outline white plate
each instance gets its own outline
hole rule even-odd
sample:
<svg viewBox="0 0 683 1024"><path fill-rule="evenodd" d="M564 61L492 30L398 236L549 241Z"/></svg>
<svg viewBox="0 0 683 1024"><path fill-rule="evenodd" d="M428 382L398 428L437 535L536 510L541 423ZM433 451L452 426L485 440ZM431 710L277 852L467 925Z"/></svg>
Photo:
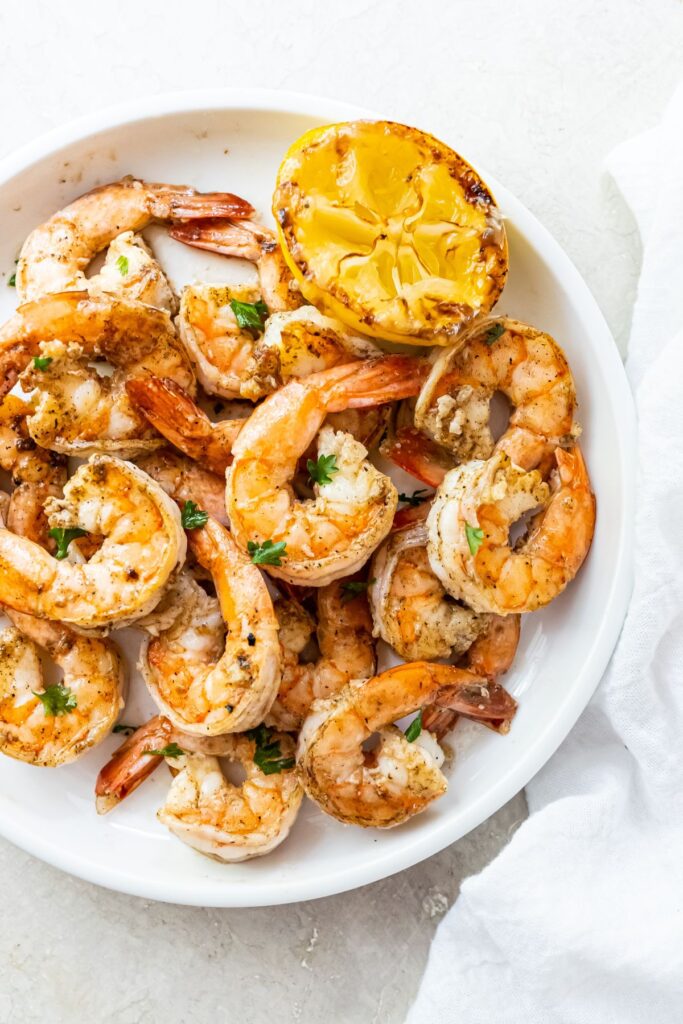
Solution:
<svg viewBox="0 0 683 1024"><path fill-rule="evenodd" d="M616 641L631 590L635 413L620 358L598 307L573 265L548 233L510 193L485 174L508 221L511 274L498 309L550 331L566 351L577 382L585 453L598 501L597 528L591 553L576 582L551 607L524 620L520 651L505 684L521 703L511 732L505 739L473 725L454 733L458 754L447 795L405 826L384 833L342 826L306 802L290 838L270 857L228 867L202 857L171 837L154 817L169 778L161 771L109 816L97 817L92 796L95 774L120 739L114 736L76 764L59 770L37 769L0 757L0 832L19 846L66 871L113 889L154 899L208 906L250 906L276 904L333 894L380 879L420 861L463 836L519 791L557 748L594 692ZM148 180L188 183L205 190L229 190L245 196L268 218L275 171L288 145L310 126L368 114L340 103L303 96L249 91L215 91L149 99L101 113L50 133L0 164L0 266L8 278L23 239L36 224L85 190L130 172ZM209 273L218 281L226 272L226 260L187 251L156 228L148 233L177 283ZM138 723L150 705L139 684L123 718ZM16 295L0 280L0 311L3 321L12 311ZM459 149L456 133L444 140Z"/></svg>

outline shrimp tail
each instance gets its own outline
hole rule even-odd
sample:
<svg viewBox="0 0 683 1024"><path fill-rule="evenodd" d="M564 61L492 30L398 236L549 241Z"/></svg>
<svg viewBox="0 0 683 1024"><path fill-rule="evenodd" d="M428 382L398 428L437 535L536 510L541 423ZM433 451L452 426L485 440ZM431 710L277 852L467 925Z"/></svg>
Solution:
<svg viewBox="0 0 683 1024"><path fill-rule="evenodd" d="M150 214L162 220L192 220L210 218L228 218L243 219L253 215L255 209L248 201L234 194L226 192L200 192L190 187L151 183L147 183L146 187L150 196Z"/></svg>
<svg viewBox="0 0 683 1024"><path fill-rule="evenodd" d="M129 795L149 777L164 760L163 756L149 753L149 749L159 750L168 744L172 735L172 726L169 720L161 716L156 716L140 727L118 748L107 764L103 766L98 775L95 788L97 810L100 815L106 813Z"/></svg>
<svg viewBox="0 0 683 1024"><path fill-rule="evenodd" d="M464 717L481 722L502 733L508 732L517 709L517 701L498 683L472 675L472 682L462 685L441 689L434 698L434 704L439 708L448 709Z"/></svg>
<svg viewBox="0 0 683 1024"><path fill-rule="evenodd" d="M438 487L446 474L453 466L453 460L443 448L414 427L400 427L392 437L386 439L380 446L380 453L399 467L422 482L432 487Z"/></svg>
<svg viewBox="0 0 683 1024"><path fill-rule="evenodd" d="M429 371L429 364L426 359L399 355L389 355L376 359L370 359L342 365L309 377L306 381L316 384L318 379L322 378L324 401L328 412L339 412L349 408L363 408L387 403L416 395Z"/></svg>
<svg viewBox="0 0 683 1024"><path fill-rule="evenodd" d="M210 219L206 219L200 219L187 223L174 225L169 232L171 237L192 247L211 251L225 256L241 258L255 263L270 245L274 244L256 224L244 221L237 224L225 219Z"/></svg>

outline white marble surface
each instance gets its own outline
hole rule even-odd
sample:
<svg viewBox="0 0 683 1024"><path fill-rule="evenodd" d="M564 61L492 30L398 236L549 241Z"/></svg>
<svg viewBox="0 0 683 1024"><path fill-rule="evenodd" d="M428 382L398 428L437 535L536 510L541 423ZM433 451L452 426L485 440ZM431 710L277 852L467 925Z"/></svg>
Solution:
<svg viewBox="0 0 683 1024"><path fill-rule="evenodd" d="M385 115L460 137L462 153L500 178L541 218L576 262L603 309L623 352L640 261L635 227L600 168L605 154L619 141L654 123L680 75L683 11L680 0L577 0L564 6L538 0L423 0L419 3L360 0L324 4L317 0L150 2L120 0L116 5L66 0L60 3L25 0L0 7L0 156L65 119L132 97L169 90L248 84L325 94L374 107ZM70 878L0 841L0 1024L90 1021L122 1024L242 1021L253 1024L269 1021L400 1022L414 994L437 922L456 895L461 880L487 863L525 815L521 794L470 836L424 864L366 889L313 903L252 911L214 911L156 905L104 891Z"/></svg>

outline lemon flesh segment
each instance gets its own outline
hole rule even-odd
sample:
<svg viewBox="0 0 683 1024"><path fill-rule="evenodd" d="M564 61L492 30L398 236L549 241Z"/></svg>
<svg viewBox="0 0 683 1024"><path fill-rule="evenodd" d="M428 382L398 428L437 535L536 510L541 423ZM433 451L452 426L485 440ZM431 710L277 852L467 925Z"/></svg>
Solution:
<svg viewBox="0 0 683 1024"><path fill-rule="evenodd" d="M508 265L507 241L501 215L488 188L469 164L437 139L416 129L389 122L356 121L310 130L290 148L279 170L272 204L285 257L307 300L354 329L379 338L423 344L447 344L472 317L493 307L504 286Z"/></svg>

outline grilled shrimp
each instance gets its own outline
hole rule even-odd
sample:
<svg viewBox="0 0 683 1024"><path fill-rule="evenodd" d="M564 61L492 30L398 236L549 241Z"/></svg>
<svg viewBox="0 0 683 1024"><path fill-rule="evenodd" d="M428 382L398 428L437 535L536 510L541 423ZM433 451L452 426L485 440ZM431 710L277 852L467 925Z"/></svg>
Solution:
<svg viewBox="0 0 683 1024"><path fill-rule="evenodd" d="M269 564L272 574L294 583L301 582L319 587L356 571L390 530L398 496L393 483L366 460L366 449L350 436L321 425L329 412L384 403L416 392L426 369L422 360L390 355L384 358L341 365L299 381L294 379L256 408L232 446L233 460L227 474L226 502L233 533L240 546L268 541L284 544L282 565ZM318 434L318 453L333 470L315 484L313 500L299 501L290 485L300 457Z"/></svg>
<svg viewBox="0 0 683 1024"><path fill-rule="evenodd" d="M99 273L86 279L85 286L91 295L105 294L136 300L166 311L175 316L178 310L178 301L160 265L142 236L131 231L125 231L113 239L108 247L105 260Z"/></svg>
<svg viewBox="0 0 683 1024"><path fill-rule="evenodd" d="M316 620L294 599L281 600L274 604L280 627L280 641L283 651L282 677L277 697L266 718L267 723L286 730L299 730L313 700L333 695L352 679L363 679L372 676L375 670L375 655L372 637L372 622L365 593L347 589L349 582L353 588L355 581L338 581L317 590ZM315 660L302 661L300 657L315 632L320 654Z"/></svg>
<svg viewBox="0 0 683 1024"><path fill-rule="evenodd" d="M154 481L131 464L105 456L96 456L80 467L64 487L64 498L49 498L45 507L50 527L61 532L66 547L72 530L89 533L103 542L88 561L59 560L32 541L0 528L0 593L3 605L18 611L65 622L85 628L119 626L145 615L156 605L173 570L185 559L186 543L177 506Z"/></svg>
<svg viewBox="0 0 683 1024"><path fill-rule="evenodd" d="M162 487L165 492L177 501L187 502L191 501L225 526L228 525L225 507L225 488L224 477L203 468L196 462L169 449L163 449L144 456L136 461L137 466L146 473Z"/></svg>
<svg viewBox="0 0 683 1024"><path fill-rule="evenodd" d="M106 290L108 274L100 275L100 281L87 278L85 272L92 259L123 232L141 230L154 221L170 222L187 221L207 217L249 217L254 211L249 203L229 193L200 193L189 187L144 182L129 177L94 189L53 215L30 234L23 245L16 273L16 286L20 301L33 300L47 293L94 288Z"/></svg>
<svg viewBox="0 0 683 1024"><path fill-rule="evenodd" d="M449 597L429 564L427 553L427 531L424 523L418 523L405 529L393 532L375 553L370 570L371 583L368 590L374 625L374 636L380 636L406 661L441 659L463 654L487 627L487 617L476 613Z"/></svg>
<svg viewBox="0 0 683 1024"><path fill-rule="evenodd" d="M385 828L397 825L423 810L446 791L447 783L440 769L444 755L432 736L424 730L413 743L392 722L430 704L447 707L480 721L512 717L517 704L502 688L464 669L446 665L415 662L398 666L368 680L351 682L335 697L314 702L300 732L297 756L305 791L325 812L345 823ZM379 743L372 751L364 750L363 744L375 733L379 733Z"/></svg>
<svg viewBox="0 0 683 1024"><path fill-rule="evenodd" d="M193 247L214 252L226 256L240 258L255 264L258 274L261 296L270 312L280 312L294 309L305 301L285 261L275 233L271 229L247 219L241 219L237 224L230 220L213 219L174 225L169 232L172 237Z"/></svg>
<svg viewBox="0 0 683 1024"><path fill-rule="evenodd" d="M437 491L428 518L428 551L430 564L448 592L477 611L503 615L534 611L557 597L577 573L589 549L595 526L595 502L583 457L577 445L570 451L555 449L556 467L548 487L537 470L526 472L513 464L503 451L484 461L475 460L450 471ZM526 512L540 507L523 541L511 548L509 540L510 527Z"/></svg>
<svg viewBox="0 0 683 1024"><path fill-rule="evenodd" d="M228 532L210 518L204 527L190 532L190 548L200 564L211 573L218 595L218 601L209 597L189 575L182 574L175 585L173 601L179 613L174 623L142 646L140 667L152 695L160 708L176 727L188 732L207 735L241 731L259 724L275 699L280 679L281 661L277 619L262 574L239 549Z"/></svg>
<svg viewBox="0 0 683 1024"><path fill-rule="evenodd" d="M134 301L109 297L91 298L81 292L66 292L23 305L0 330L0 394L5 394L21 376L22 388L33 391L34 412L27 420L32 438L45 448L78 455L109 451L128 456L163 445L163 441L131 403L124 386L127 379L157 371L193 393L195 385L192 369L167 313ZM115 367L111 375L100 376L91 365L96 359L105 360Z"/></svg>
<svg viewBox="0 0 683 1024"><path fill-rule="evenodd" d="M489 422L490 401L496 391L507 395L513 409L507 429L495 445L496 451L505 452L514 463L526 469L534 468L550 456L557 446L571 446L580 432L575 420L576 396L574 381L564 353L550 335L510 318L490 318L470 330L463 341L439 354L417 400L415 408L415 426L452 453L456 462L488 458L495 449Z"/></svg>
<svg viewBox="0 0 683 1024"><path fill-rule="evenodd" d="M248 734L233 734L210 738L193 736L174 730L167 719L155 718L139 729L126 741L100 773L96 784L97 806L100 813L106 812L138 786L161 763L162 757L148 751L163 750L171 741L178 746L166 760L174 776L167 798L158 813L158 819L177 837L198 851L219 861L236 862L270 853L286 838L299 810L303 793L294 765L294 743L287 734L273 733L263 727ZM246 777L239 786L229 782L222 770L219 757L241 765Z"/></svg>
<svg viewBox="0 0 683 1024"><path fill-rule="evenodd" d="M250 285L193 284L186 287L182 294L178 327L199 381L207 392L227 398L244 398L255 401L270 393L292 377L302 377L352 359L382 355L381 351L370 342L348 334L341 324L322 315L312 306L274 314L267 318L258 287ZM252 306L252 326L240 326L237 317L240 312L239 303Z"/></svg>

